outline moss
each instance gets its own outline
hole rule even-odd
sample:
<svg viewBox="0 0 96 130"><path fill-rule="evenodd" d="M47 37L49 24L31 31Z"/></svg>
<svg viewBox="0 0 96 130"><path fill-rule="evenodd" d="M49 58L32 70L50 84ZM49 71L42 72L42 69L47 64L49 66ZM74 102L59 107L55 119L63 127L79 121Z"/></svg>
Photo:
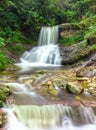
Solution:
<svg viewBox="0 0 96 130"><path fill-rule="evenodd" d="M0 111L0 128L4 127L7 122L7 114L5 112L5 110L4 112L1 108Z"/></svg>
<svg viewBox="0 0 96 130"><path fill-rule="evenodd" d="M89 51L96 51L96 44L93 45L89 47Z"/></svg>
<svg viewBox="0 0 96 130"><path fill-rule="evenodd" d="M77 35L68 37L64 37L64 38L59 40L59 43L65 46L67 46L75 44L81 42L79 41L83 41L84 38L83 35L79 34Z"/></svg>
<svg viewBox="0 0 96 130"><path fill-rule="evenodd" d="M7 66L10 65L12 62L6 55L4 51L0 50L0 71L4 70L9 67ZM2 49L3 49L3 48L2 47Z"/></svg>
<svg viewBox="0 0 96 130"><path fill-rule="evenodd" d="M4 87L0 86L1 87L0 90L0 107L3 107L6 103L6 101L8 97L11 93L11 92L8 86Z"/></svg>

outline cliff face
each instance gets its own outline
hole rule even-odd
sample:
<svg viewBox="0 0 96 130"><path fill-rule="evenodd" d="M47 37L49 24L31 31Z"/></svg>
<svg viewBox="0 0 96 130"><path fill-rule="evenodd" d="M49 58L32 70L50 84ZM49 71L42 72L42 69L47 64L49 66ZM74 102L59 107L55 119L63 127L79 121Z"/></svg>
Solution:
<svg viewBox="0 0 96 130"><path fill-rule="evenodd" d="M88 30L88 26L87 29L83 28L83 24L87 25L88 23L88 21L84 23L78 23L78 26L77 24L67 23L59 25L59 39L60 47L60 51L62 58L62 64L64 65L76 63L80 61L81 60L86 60L84 59L88 57L92 54L96 53L96 37L94 34L93 37L90 33L90 27L94 25L89 26L89 32Z"/></svg>

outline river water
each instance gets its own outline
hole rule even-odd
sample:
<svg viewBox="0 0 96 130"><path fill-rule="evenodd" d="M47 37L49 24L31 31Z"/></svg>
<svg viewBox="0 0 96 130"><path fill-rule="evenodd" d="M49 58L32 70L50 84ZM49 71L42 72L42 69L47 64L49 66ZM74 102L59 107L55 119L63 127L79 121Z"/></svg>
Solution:
<svg viewBox="0 0 96 130"><path fill-rule="evenodd" d="M4 108L4 111L8 114L7 119L8 117L8 121L6 125L6 130L60 130L96 130L96 108L86 105L78 104L78 103L75 99L75 95L71 94L67 94L64 90L60 89L58 85L54 83L61 78L62 78L62 82L65 81L71 81L75 80L73 75L71 77L69 71L64 71L64 69L60 69L61 65L61 59L59 51L58 40L58 26L54 27L43 27L40 34L39 38L39 42L38 46L29 51L26 51L20 58L20 63L15 64L15 66L20 68L20 70L19 71L15 71L11 73L11 71L7 73L6 72L1 74L0 77L0 83L4 86L9 86L11 90L13 93L14 101L7 101L6 108ZM50 83L52 82L54 84L50 84L51 88L46 88L46 83Z"/></svg>

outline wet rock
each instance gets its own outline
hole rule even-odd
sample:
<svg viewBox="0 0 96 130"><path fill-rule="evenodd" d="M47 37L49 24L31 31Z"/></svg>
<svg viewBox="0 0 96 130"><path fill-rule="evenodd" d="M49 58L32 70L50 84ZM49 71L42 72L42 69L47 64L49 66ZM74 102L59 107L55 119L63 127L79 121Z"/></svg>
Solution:
<svg viewBox="0 0 96 130"><path fill-rule="evenodd" d="M94 87L90 88L89 87L88 91L91 95L96 96L96 88L92 88Z"/></svg>
<svg viewBox="0 0 96 130"><path fill-rule="evenodd" d="M83 88L78 82L68 82L66 85L66 90L68 90L68 92L75 94L79 94L83 92L84 89Z"/></svg>
<svg viewBox="0 0 96 130"><path fill-rule="evenodd" d="M60 53L62 57L62 64L64 65L68 64L72 64L81 59L85 57L85 55L86 57L89 52L88 51L87 45L85 43L81 42L80 43L76 43L78 44L71 45L67 47L61 47L60 49ZM84 42L86 42L85 40Z"/></svg>
<svg viewBox="0 0 96 130"><path fill-rule="evenodd" d="M86 64L90 62L88 62L76 71L76 76L79 77L86 77L93 78L91 77L96 76L96 65L94 64L89 64L91 65L87 64L89 65Z"/></svg>
<svg viewBox="0 0 96 130"><path fill-rule="evenodd" d="M7 115L1 108L0 110L0 128L4 127L7 122Z"/></svg>
<svg viewBox="0 0 96 130"><path fill-rule="evenodd" d="M96 82L90 82L89 84L88 82L87 89L88 87L87 91L92 95L96 96Z"/></svg>
<svg viewBox="0 0 96 130"><path fill-rule="evenodd" d="M45 82L41 88L40 91L41 92L45 95L57 96L58 94L58 93L54 86L53 82L49 80L50 81Z"/></svg>
<svg viewBox="0 0 96 130"><path fill-rule="evenodd" d="M90 82L87 86L89 88L96 88L96 83L94 83Z"/></svg>
<svg viewBox="0 0 96 130"><path fill-rule="evenodd" d="M11 93L11 92L8 86L2 88L2 87L1 85L0 92L0 107L1 107L5 106L3 105L6 104L6 101L8 97Z"/></svg>
<svg viewBox="0 0 96 130"><path fill-rule="evenodd" d="M62 89L65 89L66 87L66 83L57 82L56 85L57 86Z"/></svg>
<svg viewBox="0 0 96 130"><path fill-rule="evenodd" d="M93 56L91 60L94 62L96 62L96 54L94 57Z"/></svg>
<svg viewBox="0 0 96 130"><path fill-rule="evenodd" d="M45 74L45 71L43 70L39 70L41 71L37 71L37 73L43 75L41 74Z"/></svg>

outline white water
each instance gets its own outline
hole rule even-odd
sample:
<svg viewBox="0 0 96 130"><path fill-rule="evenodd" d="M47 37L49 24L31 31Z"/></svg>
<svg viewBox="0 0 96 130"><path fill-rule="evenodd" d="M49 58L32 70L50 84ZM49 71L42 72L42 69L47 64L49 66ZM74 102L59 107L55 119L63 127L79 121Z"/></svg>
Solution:
<svg viewBox="0 0 96 130"><path fill-rule="evenodd" d="M39 41L38 46L33 48L29 51L24 52L24 53L20 59L21 63L14 64L18 66L23 70L21 71L26 71L34 69L37 69L35 70L43 68L57 67L61 65L61 59L58 44L57 46L58 40L58 26L54 26L56 27L42 27L41 31L40 32Z"/></svg>
<svg viewBox="0 0 96 130"><path fill-rule="evenodd" d="M55 27L42 27L41 32L40 30L39 42L39 46L52 44L56 44L58 41L58 34L59 34L58 30L58 26L53 26Z"/></svg>
<svg viewBox="0 0 96 130"><path fill-rule="evenodd" d="M73 116L70 114L74 114L74 109L68 106L58 105L50 105L40 106L36 106L32 105L34 106L15 106L13 110L12 109L8 110L10 109L4 110L7 112L8 116L8 126L7 124L8 130L86 130L84 129L91 130L96 130L96 125L94 121L96 119L95 114L94 116L94 120L92 118L93 123L88 123L88 122L84 125L76 126L73 121L71 116ZM85 107L83 107L83 109L81 105L80 109L82 109L82 115L83 113L84 114L83 110L87 108ZM88 112L88 114L90 110L89 106L87 109L89 109ZM77 121L78 119L80 117L77 117ZM90 112L93 114L93 111ZM16 117L15 115L14 113L16 113ZM79 113L80 114L81 116L81 113ZM90 114L89 116L91 116Z"/></svg>
<svg viewBox="0 0 96 130"><path fill-rule="evenodd" d="M73 108L69 106L57 105L56 104L52 105L45 105L43 104L47 104L45 99L41 96L33 91L30 92L30 84L26 85L22 83L6 83L2 85L8 85L13 92L16 99L19 100L21 105L13 106L13 110L11 109L6 109L5 111L7 112L8 116L7 130L87 130L96 130L96 116L92 108L91 107L87 107L81 106L77 108ZM57 27L51 28L50 27L46 28L44 26L41 31L39 41L39 45L28 52L25 52L21 58L21 63L17 64L16 65L22 68L23 71L27 71L33 69L33 68L37 70L39 65L40 70L42 68L53 67L53 68L60 65L61 59L60 57L58 45L56 45L58 36L57 37L58 33ZM29 105L29 104L32 104L33 105ZM26 102L30 103L28 104Z"/></svg>

